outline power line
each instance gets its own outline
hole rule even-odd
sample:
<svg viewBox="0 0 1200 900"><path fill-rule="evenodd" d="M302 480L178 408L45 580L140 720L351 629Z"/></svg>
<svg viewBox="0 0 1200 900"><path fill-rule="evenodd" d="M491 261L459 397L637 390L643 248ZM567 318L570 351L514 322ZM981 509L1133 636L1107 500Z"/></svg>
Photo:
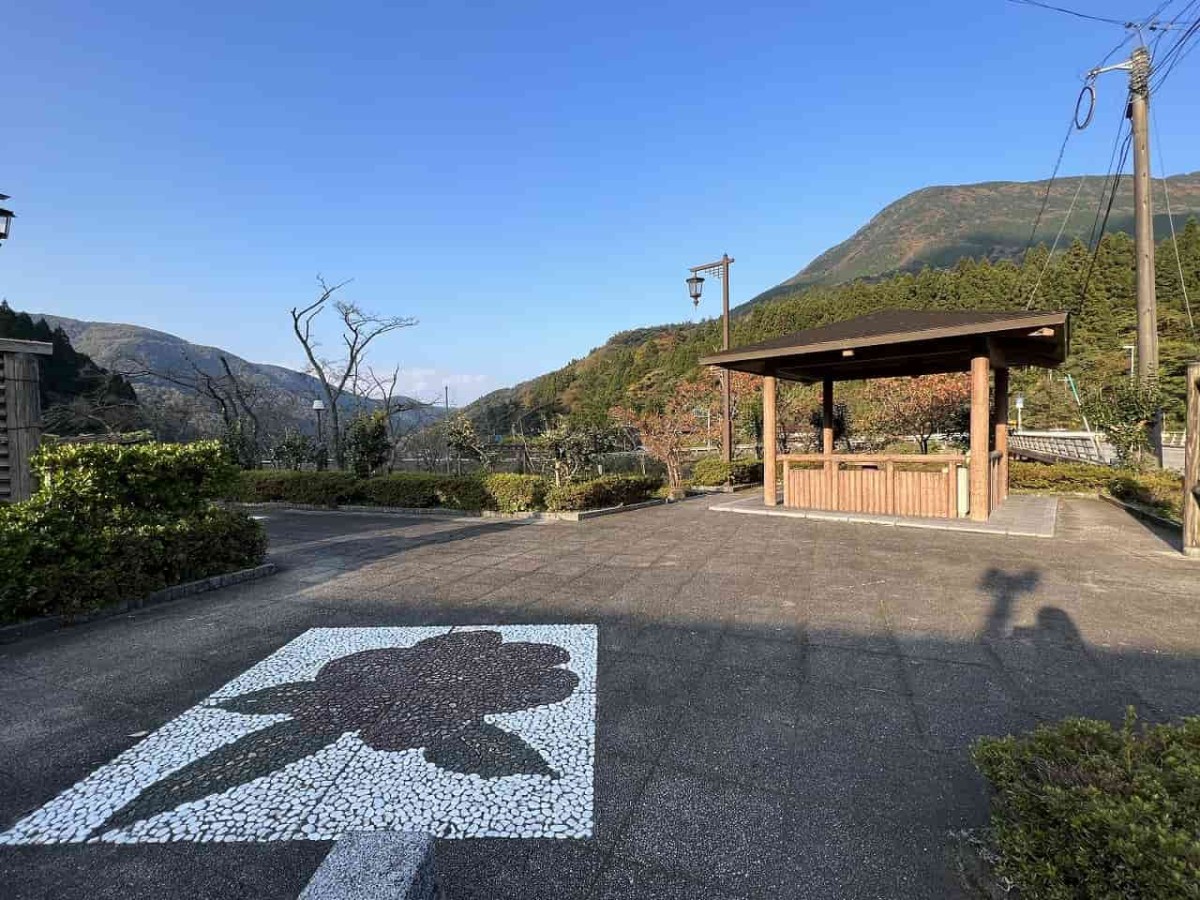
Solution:
<svg viewBox="0 0 1200 900"><path fill-rule="evenodd" d="M1082 19L1120 26L1125 26L1127 22L1110 18L1097 16L1082 12L1033 0L1009 0L1009 2L1054 11Z"/></svg>
<svg viewBox="0 0 1200 900"><path fill-rule="evenodd" d="M1155 140L1158 152L1162 184L1174 252L1176 257L1180 285L1190 329L1194 338L1196 338L1196 327L1192 312L1178 246L1175 225L1170 203L1167 175L1162 147L1161 133L1158 129L1157 118L1151 110L1151 116L1154 123Z"/></svg>
<svg viewBox="0 0 1200 900"><path fill-rule="evenodd" d="M1074 195L1061 225L1040 272L1031 291L1025 309L1030 309L1036 296L1037 291L1049 267L1050 263L1068 224L1083 187L1087 180L1087 176L1080 176L1079 185Z"/></svg>

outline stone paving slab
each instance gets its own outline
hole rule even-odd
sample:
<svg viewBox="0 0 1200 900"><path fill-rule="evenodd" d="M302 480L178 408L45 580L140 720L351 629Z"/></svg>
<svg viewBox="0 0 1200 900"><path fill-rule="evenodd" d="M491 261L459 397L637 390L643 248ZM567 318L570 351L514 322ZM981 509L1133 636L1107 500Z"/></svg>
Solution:
<svg viewBox="0 0 1200 900"><path fill-rule="evenodd" d="M708 509L719 512L821 521L876 525L905 528L1025 537L1049 538L1054 536L1057 517L1058 499L1054 497L1034 495L1012 495L984 522L965 519L926 518L787 508L781 505L767 506L759 494L728 502L711 505Z"/></svg>
<svg viewBox="0 0 1200 900"><path fill-rule="evenodd" d="M1062 500L1053 554L1040 541L981 541L973 534L710 513L702 502L652 508L578 525L445 520L323 513L266 515L278 576L0 647L0 828L3 832L312 629L595 625L595 750L590 838L437 838L438 867L450 898L849 898L965 896L948 861L948 831L985 823L988 796L967 755L974 739L1081 712L1118 721L1129 703L1148 721L1200 712L1200 564L1183 558L1165 534L1102 502ZM6 899L295 898L333 845L326 840L0 846L0 892Z"/></svg>

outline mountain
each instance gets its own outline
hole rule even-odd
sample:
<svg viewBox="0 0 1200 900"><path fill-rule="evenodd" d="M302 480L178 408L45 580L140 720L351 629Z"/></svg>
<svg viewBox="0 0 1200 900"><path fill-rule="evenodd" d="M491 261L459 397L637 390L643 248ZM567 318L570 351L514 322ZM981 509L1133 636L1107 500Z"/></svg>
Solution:
<svg viewBox="0 0 1200 900"><path fill-rule="evenodd" d="M1026 254L1031 228L1046 194L1047 182L999 182L919 190L888 206L852 237L825 252L797 274L733 311L733 345L749 343L887 308L999 310L1033 308L1068 310L1072 315L1072 352L1066 368L1087 391L1123 373L1135 329L1132 192L1126 179L1117 194L1106 231L1094 252L1088 247L1103 177L1057 179L1050 188L1035 247ZM560 415L599 420L616 404L659 405L681 380L699 377L698 358L720 347L719 319L690 324L663 325L623 332L560 369L486 395L464 409L481 431L501 437L515 431L533 432ZM1158 295L1162 373L1168 415L1177 419L1182 409L1183 365L1200 355L1200 223L1200 172L1167 178L1181 260L1177 263L1166 214L1156 214ZM1060 380L1029 381L1015 375L1014 390L1025 392L1027 420L1048 425L1078 425L1078 409ZM1162 181L1155 181L1155 209L1163 209ZM1064 233L1052 258L1048 249L1062 226ZM1080 195L1070 219L1063 223L1077 191ZM1184 271L1188 293L1181 291L1179 269Z"/></svg>
<svg viewBox="0 0 1200 900"><path fill-rule="evenodd" d="M74 434L104 431L111 427L129 427L137 418L137 399L133 387L118 374L99 366L86 354L75 349L64 331L12 309L0 299L0 337L49 343L52 347L51 354L41 358L39 390L45 425L55 434Z"/></svg>
<svg viewBox="0 0 1200 900"><path fill-rule="evenodd" d="M886 207L853 235L818 256L796 274L750 301L747 306L799 287L839 284L861 278L874 278L899 272L950 266L962 258L998 260L1019 258L1024 252L1043 200L1047 203L1034 241L1052 244L1077 194L1078 198L1063 231L1060 248L1077 239L1088 241L1096 224L1096 210L1105 179L1098 175L1055 179L1046 196L1048 182L990 182L966 185L929 187L910 193ZM1181 228L1189 217L1200 213L1200 171L1165 178L1167 195L1161 179L1154 182L1153 199L1156 233L1161 238L1170 232L1164 196L1169 196L1176 228ZM1107 231L1133 232L1134 213L1132 179L1123 178L1109 217Z"/></svg>
<svg viewBox="0 0 1200 900"><path fill-rule="evenodd" d="M225 358L236 378L254 392L268 419L264 426L276 433L286 430L315 431L311 401L323 395L316 377L272 364L254 363L216 347L192 343L172 334L130 324L86 321L48 314L30 313L32 319L44 319L51 329L62 329L76 350L86 355L98 365L116 372L147 372L156 373L129 378L156 430L177 438L220 433L214 410L199 411L195 393L171 381L175 376L193 380L198 372L220 379ZM399 414L406 424L424 424L441 416L437 407L426 407ZM343 408L377 409L378 402L369 398L343 397Z"/></svg>

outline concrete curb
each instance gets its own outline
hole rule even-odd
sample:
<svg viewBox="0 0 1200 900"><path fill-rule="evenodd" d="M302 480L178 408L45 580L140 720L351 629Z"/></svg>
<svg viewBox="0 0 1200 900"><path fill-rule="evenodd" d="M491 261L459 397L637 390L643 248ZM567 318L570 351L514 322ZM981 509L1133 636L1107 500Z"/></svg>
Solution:
<svg viewBox="0 0 1200 900"><path fill-rule="evenodd" d="M443 896L437 883L434 853L434 841L432 835L411 831L350 831L341 838L314 873L298 900L438 900Z"/></svg>
<svg viewBox="0 0 1200 900"><path fill-rule="evenodd" d="M43 617L0 627L0 643L6 643L90 622L120 616L136 610L159 605L225 587L270 576L279 571L275 563L265 563L258 566L210 577L165 588L141 598L127 600L99 610L77 615L62 615Z"/></svg>
<svg viewBox="0 0 1200 900"><path fill-rule="evenodd" d="M353 513L405 516L419 516L433 518L456 518L487 519L507 521L555 521L578 522L594 518L666 504L671 501L663 499L653 499L643 502L592 510L551 512L543 511L504 513L490 510L478 511L465 511L440 508L415 508L355 505L329 506L275 502L249 503L230 503L225 505L247 511L264 510Z"/></svg>

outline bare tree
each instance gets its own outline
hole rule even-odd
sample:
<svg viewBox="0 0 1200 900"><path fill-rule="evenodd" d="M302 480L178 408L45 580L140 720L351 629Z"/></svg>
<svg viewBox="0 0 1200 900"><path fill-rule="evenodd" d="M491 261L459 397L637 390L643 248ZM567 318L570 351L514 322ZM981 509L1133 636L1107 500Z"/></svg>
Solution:
<svg viewBox="0 0 1200 900"><path fill-rule="evenodd" d="M240 444L239 455L241 463L252 466L257 465L266 436L263 427L263 413L269 399L263 386L236 375L226 356L221 355L219 359L220 371L215 373L207 371L186 355L187 370L157 369L137 358L128 358L120 362L121 374L130 379L153 378L174 386L199 398L218 415L226 438Z"/></svg>
<svg viewBox="0 0 1200 900"><path fill-rule="evenodd" d="M414 399L397 393L400 369L399 364L384 376L368 366L364 377L365 389L356 389L356 394L371 398L384 414L391 451L388 462L388 471L395 469L396 460L408 437L427 424L420 415L407 416L403 414L431 409L432 403Z"/></svg>
<svg viewBox="0 0 1200 900"><path fill-rule="evenodd" d="M319 343L313 332L313 322L324 310L335 293L350 281L329 285L318 275L319 295L314 302L302 308L294 307L290 310L294 333L304 350L311 372L321 384L327 407L335 460L339 468L345 464L340 404L344 395L356 384L369 345L381 335L417 324L411 317L387 317L365 312L355 303L335 299L332 304L341 321L343 358L332 360L318 356Z"/></svg>

